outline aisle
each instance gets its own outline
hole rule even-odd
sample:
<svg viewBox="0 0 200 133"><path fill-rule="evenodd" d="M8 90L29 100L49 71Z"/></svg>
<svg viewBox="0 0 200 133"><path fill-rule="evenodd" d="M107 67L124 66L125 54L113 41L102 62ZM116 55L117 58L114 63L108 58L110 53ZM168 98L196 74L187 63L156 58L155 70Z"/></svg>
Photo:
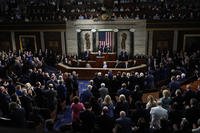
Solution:
<svg viewBox="0 0 200 133"><path fill-rule="evenodd" d="M89 83L89 81L87 80L79 80L79 95L84 91L82 90L86 89Z"/></svg>

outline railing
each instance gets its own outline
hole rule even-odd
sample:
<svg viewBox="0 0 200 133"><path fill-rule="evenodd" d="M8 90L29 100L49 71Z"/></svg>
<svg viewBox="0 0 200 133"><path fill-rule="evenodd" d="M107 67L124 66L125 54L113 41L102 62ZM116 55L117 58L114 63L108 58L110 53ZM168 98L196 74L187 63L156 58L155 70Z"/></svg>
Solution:
<svg viewBox="0 0 200 133"><path fill-rule="evenodd" d="M89 80L93 78L95 73L100 72L102 72L102 74L109 73L107 72L111 70L113 74L117 74L117 72L130 72L130 73L134 71L134 72L138 71L136 72L146 72L147 68L148 67L144 64L142 64L138 66L127 68L91 68L75 67L70 67L61 63L60 62L57 66L57 68L63 72L67 72L72 73L70 72L76 71L79 75L79 79Z"/></svg>

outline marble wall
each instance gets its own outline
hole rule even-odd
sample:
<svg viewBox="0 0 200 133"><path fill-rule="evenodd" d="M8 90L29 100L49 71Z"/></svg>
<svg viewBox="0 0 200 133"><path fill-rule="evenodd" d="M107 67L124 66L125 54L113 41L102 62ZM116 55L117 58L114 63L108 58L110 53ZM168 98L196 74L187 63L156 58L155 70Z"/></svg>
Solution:
<svg viewBox="0 0 200 133"><path fill-rule="evenodd" d="M110 21L103 21L83 20L78 20L76 21L68 21L66 24L66 41L67 53L73 55L78 53L77 33L78 32L80 32L81 38L81 52L86 49L85 45L85 41L84 37L85 33L89 33L90 35L91 47L90 47L92 52L93 50L92 44L93 42L92 33L91 29L95 29L98 31L96 32L106 30L113 31L118 28L117 37L117 41L118 47L117 45L118 54L121 50L121 36L122 32L127 34L126 45L126 49L129 54L130 52L131 54L130 47L131 44L130 29L134 29L134 50L132 53L137 54L146 54L146 43L147 39L146 30L146 21L144 20L126 20L120 21L122 20ZM98 36L95 37L97 37L96 41L96 45L98 45ZM113 46L114 44L114 39L113 41Z"/></svg>

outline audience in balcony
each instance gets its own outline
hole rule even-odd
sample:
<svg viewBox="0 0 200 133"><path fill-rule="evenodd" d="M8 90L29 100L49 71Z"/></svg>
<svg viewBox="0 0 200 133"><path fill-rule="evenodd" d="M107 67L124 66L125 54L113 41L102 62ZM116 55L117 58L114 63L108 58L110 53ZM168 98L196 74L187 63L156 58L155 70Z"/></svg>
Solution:
<svg viewBox="0 0 200 133"><path fill-rule="evenodd" d="M25 1L21 2L17 1L1 1L1 10L0 22L8 22L13 23L20 22L33 23L37 22L48 23L63 23L68 20L85 19L100 19L98 18L105 10L104 4L97 1L90 2L92 1L79 2L75 1L70 2L70 1L63 2L59 0L50 1L48 0L39 1L35 0L30 1ZM173 1L169 0L162 1L157 0L153 1L140 1L114 2L112 10L113 14L112 19L136 19L159 20L159 21L166 20L199 20L200 16L200 12L199 9L200 5L199 1L193 0L194 2L188 0L182 1L177 0Z"/></svg>

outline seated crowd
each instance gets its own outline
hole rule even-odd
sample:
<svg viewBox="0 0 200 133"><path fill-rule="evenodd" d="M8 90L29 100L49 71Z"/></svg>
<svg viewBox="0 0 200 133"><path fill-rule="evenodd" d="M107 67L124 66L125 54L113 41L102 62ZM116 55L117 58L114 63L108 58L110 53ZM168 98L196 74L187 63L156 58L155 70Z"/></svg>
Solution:
<svg viewBox="0 0 200 133"><path fill-rule="evenodd" d="M200 52L184 53L177 53L173 55L166 51L159 53L154 57L147 58L148 71L146 73L138 72L127 73L123 72L115 75L110 71L104 75L100 72L96 73L85 89L79 91L78 75L76 72L68 73L63 73L49 68L46 64L50 59L51 52L44 53L32 53L29 51L20 52L0 52L1 59L0 102L0 122L4 120L2 117L10 120L9 126L22 127L30 127L37 130L52 131L59 131L63 130L72 123L72 130L75 132L92 133L109 132L137 133L162 132L192 132L199 131L200 123L200 84L195 91L191 90L189 84L184 91L180 86L190 77L194 77L194 80L199 80L199 75L200 71L199 62ZM159 98L153 95L149 95L146 102L143 101L142 96L146 90L158 88L161 92ZM164 87L157 86L157 82L161 80L170 79L172 80L167 80Z"/></svg>
<svg viewBox="0 0 200 133"><path fill-rule="evenodd" d="M86 1L74 0L69 1L59 0L41 0L43 1L35 0L25 1L9 0L5 0L0 2L1 6L0 7L0 21L3 22L17 23L21 22L32 23L36 22L51 23L63 23L68 20L87 19L100 19L101 14L106 12L106 7L105 9L104 4L98 1L90 1L84 0ZM200 9L199 11L200 4L198 0L129 0L125 1L121 0L115 0L112 6L109 7L109 11L111 11L111 20L122 19L136 19L159 20L199 20L200 16Z"/></svg>

